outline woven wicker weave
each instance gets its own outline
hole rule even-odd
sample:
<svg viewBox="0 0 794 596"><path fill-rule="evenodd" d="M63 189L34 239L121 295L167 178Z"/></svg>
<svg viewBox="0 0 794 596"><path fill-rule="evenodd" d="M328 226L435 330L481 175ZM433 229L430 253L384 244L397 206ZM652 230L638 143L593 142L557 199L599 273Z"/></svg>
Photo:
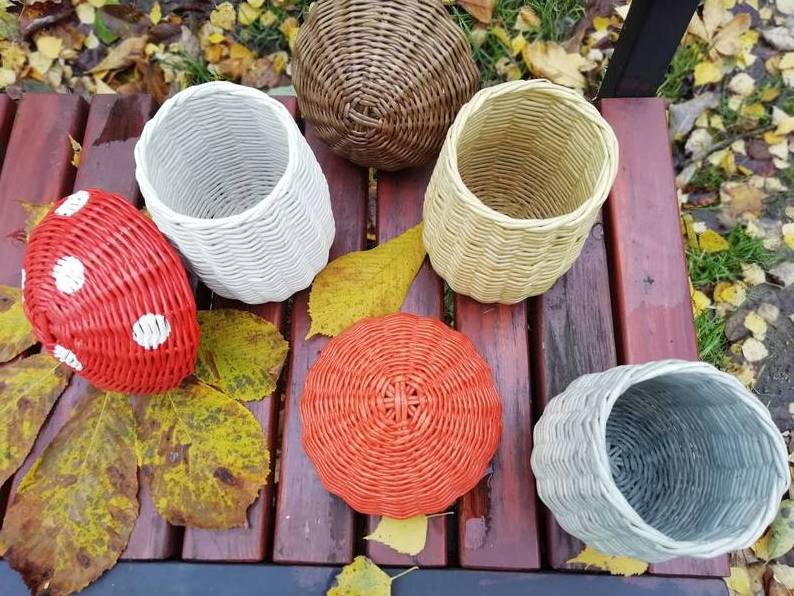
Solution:
<svg viewBox="0 0 794 596"><path fill-rule="evenodd" d="M710 557L749 546L758 538L776 514L781 496L789 485L787 452L780 434L763 405L734 378L704 363L670 360L627 366L581 377L550 402L535 428L532 464L540 496L566 531L608 554L633 556L652 563L680 556Z"/></svg>
<svg viewBox="0 0 794 596"><path fill-rule="evenodd" d="M438 0L319 0L310 12L298 36L293 65L295 85L302 115L315 126L316 134L339 154L360 165L392 170L425 163L435 156L442 144L444 135L459 108L477 89L479 77L467 40Z"/></svg>
<svg viewBox="0 0 794 596"><path fill-rule="evenodd" d="M173 241L205 284L219 295L252 303L282 301L310 284L315 274L325 266L335 230L327 183L315 157L287 110L277 101L257 90L224 82L215 82L188 88L164 103L155 117L148 122L135 149L136 176L155 224Z"/></svg>
<svg viewBox="0 0 794 596"><path fill-rule="evenodd" d="M92 189L78 192L58 202L31 234L26 251L23 270L24 308L38 339L58 359L102 389L137 394L156 393L173 387L193 371L199 336L194 299L180 258L155 226L121 197L101 190Z"/></svg>
<svg viewBox="0 0 794 596"><path fill-rule="evenodd" d="M309 371L300 405L305 450L314 464L325 487L360 512L400 518L443 511L482 478L498 444L501 431L501 407L489 368L466 337L436 320L409 314L396 314L361 321L331 341Z"/></svg>
<svg viewBox="0 0 794 596"><path fill-rule="evenodd" d="M541 80L509 82L482 90L462 108L449 131L426 194L424 209L424 241L433 267L455 292L473 297L480 302L513 303L548 290L574 263L616 175L618 151L615 135L600 114L575 91Z"/></svg>

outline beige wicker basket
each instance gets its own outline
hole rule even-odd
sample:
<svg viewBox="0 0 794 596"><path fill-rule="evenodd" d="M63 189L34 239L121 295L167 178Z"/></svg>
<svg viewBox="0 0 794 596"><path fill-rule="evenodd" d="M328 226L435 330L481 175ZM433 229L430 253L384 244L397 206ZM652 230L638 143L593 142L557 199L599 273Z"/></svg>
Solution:
<svg viewBox="0 0 794 596"><path fill-rule="evenodd" d="M575 91L541 80L509 82L482 90L461 109L448 133L426 194L424 209L424 240L433 268L455 291L483 302L515 303L548 290L573 264L613 183L617 170L618 146L613 131L597 110Z"/></svg>
<svg viewBox="0 0 794 596"><path fill-rule="evenodd" d="M479 76L467 38L452 20L440 0L320 0L313 5L297 39L293 63L294 83L303 117L314 125L316 134L336 152L358 165L389 170L424 164L435 157L458 110L478 88Z"/></svg>
<svg viewBox="0 0 794 596"><path fill-rule="evenodd" d="M668 360L638 365L619 366L605 372L581 376L550 402L535 427L532 466L539 495L564 530L607 554L632 556L648 562L658 562L681 556L710 557L747 547L757 539L773 519L789 483L788 454L781 435L763 404L734 377L705 363Z"/></svg>

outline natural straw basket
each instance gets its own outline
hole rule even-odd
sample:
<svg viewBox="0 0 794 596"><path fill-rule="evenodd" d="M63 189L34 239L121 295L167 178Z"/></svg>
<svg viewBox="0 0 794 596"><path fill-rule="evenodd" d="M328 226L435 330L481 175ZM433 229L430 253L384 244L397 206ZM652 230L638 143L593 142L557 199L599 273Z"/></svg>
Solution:
<svg viewBox="0 0 794 596"><path fill-rule="evenodd" d="M153 224L121 197L101 190L92 189L79 191L56 203L30 236L25 254L23 274L24 308L38 339L53 356L73 369L99 388L126 393L144 394L160 392L173 387L193 371L199 336L194 299L180 258Z"/></svg>
<svg viewBox="0 0 794 596"><path fill-rule="evenodd" d="M444 135L459 108L477 89L479 77L467 39L447 13L440 0L319 0L310 11L296 42L293 77L302 115L315 126L316 134L336 152L361 166L392 170L425 163L435 156L442 144Z"/></svg>
<svg viewBox="0 0 794 596"><path fill-rule="evenodd" d="M434 319L399 313L361 321L332 340L309 371L300 404L304 447L326 488L359 512L401 518L442 511L481 480L498 444L501 431L501 407L490 369L467 338Z"/></svg>
<svg viewBox="0 0 794 596"><path fill-rule="evenodd" d="M710 557L752 545L773 519L789 480L786 447L766 408L736 379L705 363L668 360L639 365L621 366L602 373L585 375L573 382L563 393L551 400L535 428L532 465L540 497L568 533L608 554L632 556L653 563L681 556Z"/></svg>
<svg viewBox="0 0 794 596"><path fill-rule="evenodd" d="M548 290L574 263L617 174L618 147L614 133L595 108L574 91L543 80L510 82L484 89L462 108L448 133L426 194L424 209L424 240L433 268L458 293L470 296L481 302L514 303Z"/></svg>
<svg viewBox="0 0 794 596"><path fill-rule="evenodd" d="M212 82L186 89L164 103L154 118L147 124L135 148L136 176L154 222L178 247L202 281L217 294L251 303L282 301L307 286L326 263L335 231L327 183L318 163L290 114L280 103L258 90L225 82Z"/></svg>

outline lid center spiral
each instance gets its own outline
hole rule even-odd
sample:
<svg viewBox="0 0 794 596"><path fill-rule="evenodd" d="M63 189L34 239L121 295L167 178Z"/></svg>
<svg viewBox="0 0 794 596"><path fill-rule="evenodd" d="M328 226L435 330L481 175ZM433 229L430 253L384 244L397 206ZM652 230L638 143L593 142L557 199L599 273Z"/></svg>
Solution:
<svg viewBox="0 0 794 596"><path fill-rule="evenodd" d="M411 419L415 416L420 404L420 398L417 392L417 387L413 384L404 380L396 380L386 385L384 393L381 399L381 409L385 417L395 422L401 423Z"/></svg>

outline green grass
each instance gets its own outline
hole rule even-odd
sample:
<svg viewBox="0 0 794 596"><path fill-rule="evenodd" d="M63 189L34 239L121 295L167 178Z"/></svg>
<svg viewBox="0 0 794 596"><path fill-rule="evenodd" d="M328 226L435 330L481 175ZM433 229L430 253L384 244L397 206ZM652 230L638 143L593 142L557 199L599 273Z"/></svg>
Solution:
<svg viewBox="0 0 794 596"><path fill-rule="evenodd" d="M723 366L726 355L726 351L728 343L725 333L725 320L712 310L706 310L695 318L695 325L699 349L699 356L701 360L709 363L717 367Z"/></svg>
<svg viewBox="0 0 794 596"><path fill-rule="evenodd" d="M223 79L223 77L213 69L202 59L182 54L177 59L164 61L162 62L176 72L185 72L187 80L186 86L190 86Z"/></svg>
<svg viewBox="0 0 794 596"><path fill-rule="evenodd" d="M704 252L699 249L688 249L687 254L687 262L689 273L694 288L702 289L713 285L720 281L734 281L740 279L742 275L741 264L757 264L766 270L773 263L774 255L765 249L761 240L750 237L742 226L737 226L730 232L726 238L730 245L729 249L721 252L713 253Z"/></svg>
<svg viewBox="0 0 794 596"><path fill-rule="evenodd" d="M693 190L714 191L718 190L723 182L727 180L727 176L722 168L706 163L701 165L687 184L688 189Z"/></svg>
<svg viewBox="0 0 794 596"><path fill-rule="evenodd" d="M657 96L666 98L675 103L679 102L691 93L692 84L689 78L693 73L695 65L702 60L704 53L703 47L699 44L680 45L673 58L663 81L657 91Z"/></svg>
<svg viewBox="0 0 794 596"><path fill-rule="evenodd" d="M525 4L529 4L535 11L541 22L538 33L538 39L554 41L561 41L568 38L576 25L583 15L585 2L581 0L531 0L527 3L522 0L516 2L498 2L497 4L508 4L516 6L515 12L512 16L512 20L508 23L512 28L519 8Z"/></svg>

